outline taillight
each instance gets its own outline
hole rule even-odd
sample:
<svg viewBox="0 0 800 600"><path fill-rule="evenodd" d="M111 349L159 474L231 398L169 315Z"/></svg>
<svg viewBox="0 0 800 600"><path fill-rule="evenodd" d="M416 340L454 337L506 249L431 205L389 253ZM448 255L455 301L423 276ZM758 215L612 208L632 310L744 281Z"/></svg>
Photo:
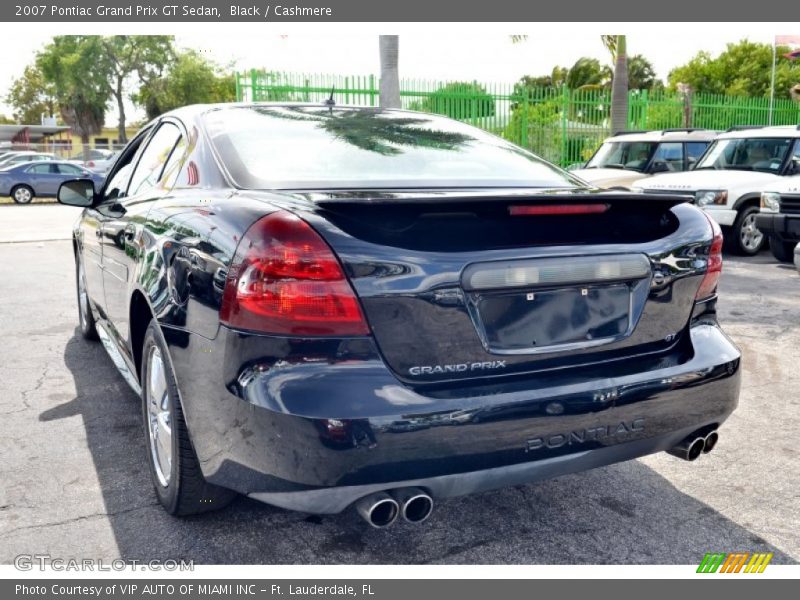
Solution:
<svg viewBox="0 0 800 600"><path fill-rule="evenodd" d="M703 300L709 298L715 293L719 279L721 275L723 262L722 257L723 235L720 227L715 220L705 215L712 227L713 235L712 242L709 251L707 262L707 269L694 300Z"/></svg>
<svg viewBox="0 0 800 600"><path fill-rule="evenodd" d="M264 217L251 226L239 244L227 276L220 313L221 322L235 328L282 335L366 335L369 330L354 292L346 278L339 262L328 245L305 221L290 213L280 211Z"/></svg>

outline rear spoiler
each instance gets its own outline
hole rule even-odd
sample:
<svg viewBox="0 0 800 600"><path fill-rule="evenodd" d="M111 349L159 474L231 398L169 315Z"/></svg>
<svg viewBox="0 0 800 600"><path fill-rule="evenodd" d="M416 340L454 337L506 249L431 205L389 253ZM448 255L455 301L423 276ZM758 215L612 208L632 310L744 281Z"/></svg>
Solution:
<svg viewBox="0 0 800 600"><path fill-rule="evenodd" d="M603 203L611 205L638 203L648 203L663 210L679 204L691 202L694 197L677 193L644 193L611 191L593 192L499 193L495 190L482 192L448 193L432 193L425 191L417 194L409 191L380 193L364 193L354 197L353 193L340 195L330 194L320 194L312 199L315 205L326 208L350 206L411 206L434 205L445 206L449 205L496 202L510 205L530 205Z"/></svg>

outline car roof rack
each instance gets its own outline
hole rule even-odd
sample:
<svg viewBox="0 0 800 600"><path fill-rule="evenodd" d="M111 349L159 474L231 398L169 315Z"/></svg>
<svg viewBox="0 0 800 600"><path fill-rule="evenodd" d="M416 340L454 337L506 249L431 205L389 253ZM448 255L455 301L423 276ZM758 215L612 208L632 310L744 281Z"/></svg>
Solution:
<svg viewBox="0 0 800 600"><path fill-rule="evenodd" d="M736 125L738 126L733 126L727 129L726 132L745 131L745 130L758 129L764 128L766 126L758 125Z"/></svg>
<svg viewBox="0 0 800 600"><path fill-rule="evenodd" d="M625 130L627 131L622 131L614 133L613 133L611 137L614 137L628 135L634 135L638 134L649 133L649 131L645 130Z"/></svg>
<svg viewBox="0 0 800 600"><path fill-rule="evenodd" d="M689 133L700 131L709 131L705 128L668 128L662 130L662 133L684 132Z"/></svg>

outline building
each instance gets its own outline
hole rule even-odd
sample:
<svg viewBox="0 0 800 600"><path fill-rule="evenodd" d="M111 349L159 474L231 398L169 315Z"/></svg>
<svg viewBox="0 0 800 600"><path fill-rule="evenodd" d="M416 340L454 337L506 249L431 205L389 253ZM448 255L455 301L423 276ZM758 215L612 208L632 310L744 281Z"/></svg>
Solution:
<svg viewBox="0 0 800 600"><path fill-rule="evenodd" d="M51 152L60 157L69 158L78 155L82 152L82 142L80 136L73 133L68 126L54 125L54 120L42 125L32 125L22 124L0 125L0 151L7 150L36 150L44 152ZM104 127L100 133L89 137L89 149L117 149L121 147L118 138L118 127ZM132 138L139 129L135 128L126 128L128 139Z"/></svg>

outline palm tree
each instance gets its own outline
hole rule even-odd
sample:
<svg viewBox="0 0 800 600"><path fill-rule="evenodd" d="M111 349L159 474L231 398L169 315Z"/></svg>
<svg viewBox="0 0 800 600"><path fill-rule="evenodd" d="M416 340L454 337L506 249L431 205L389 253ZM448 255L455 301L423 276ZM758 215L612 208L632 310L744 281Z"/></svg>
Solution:
<svg viewBox="0 0 800 600"><path fill-rule="evenodd" d="M379 35L380 68L381 70L379 96L379 103L382 108L401 108L398 64L399 60L399 36L395 35Z"/></svg>
<svg viewBox="0 0 800 600"><path fill-rule="evenodd" d="M625 35L602 35L602 41L611 54L614 64L614 73L612 82L611 105L611 133L615 134L627 129L628 112L628 71Z"/></svg>
<svg viewBox="0 0 800 600"><path fill-rule="evenodd" d="M260 107L256 109L260 114L273 118L314 123L338 140L352 145L363 150L387 156L403 154L403 147L416 147L450 151L455 150L474 139L468 135L456 132L438 130L431 127L429 119L424 117L399 117L388 119L373 112L339 110L333 107L329 108L294 106L280 108Z"/></svg>

